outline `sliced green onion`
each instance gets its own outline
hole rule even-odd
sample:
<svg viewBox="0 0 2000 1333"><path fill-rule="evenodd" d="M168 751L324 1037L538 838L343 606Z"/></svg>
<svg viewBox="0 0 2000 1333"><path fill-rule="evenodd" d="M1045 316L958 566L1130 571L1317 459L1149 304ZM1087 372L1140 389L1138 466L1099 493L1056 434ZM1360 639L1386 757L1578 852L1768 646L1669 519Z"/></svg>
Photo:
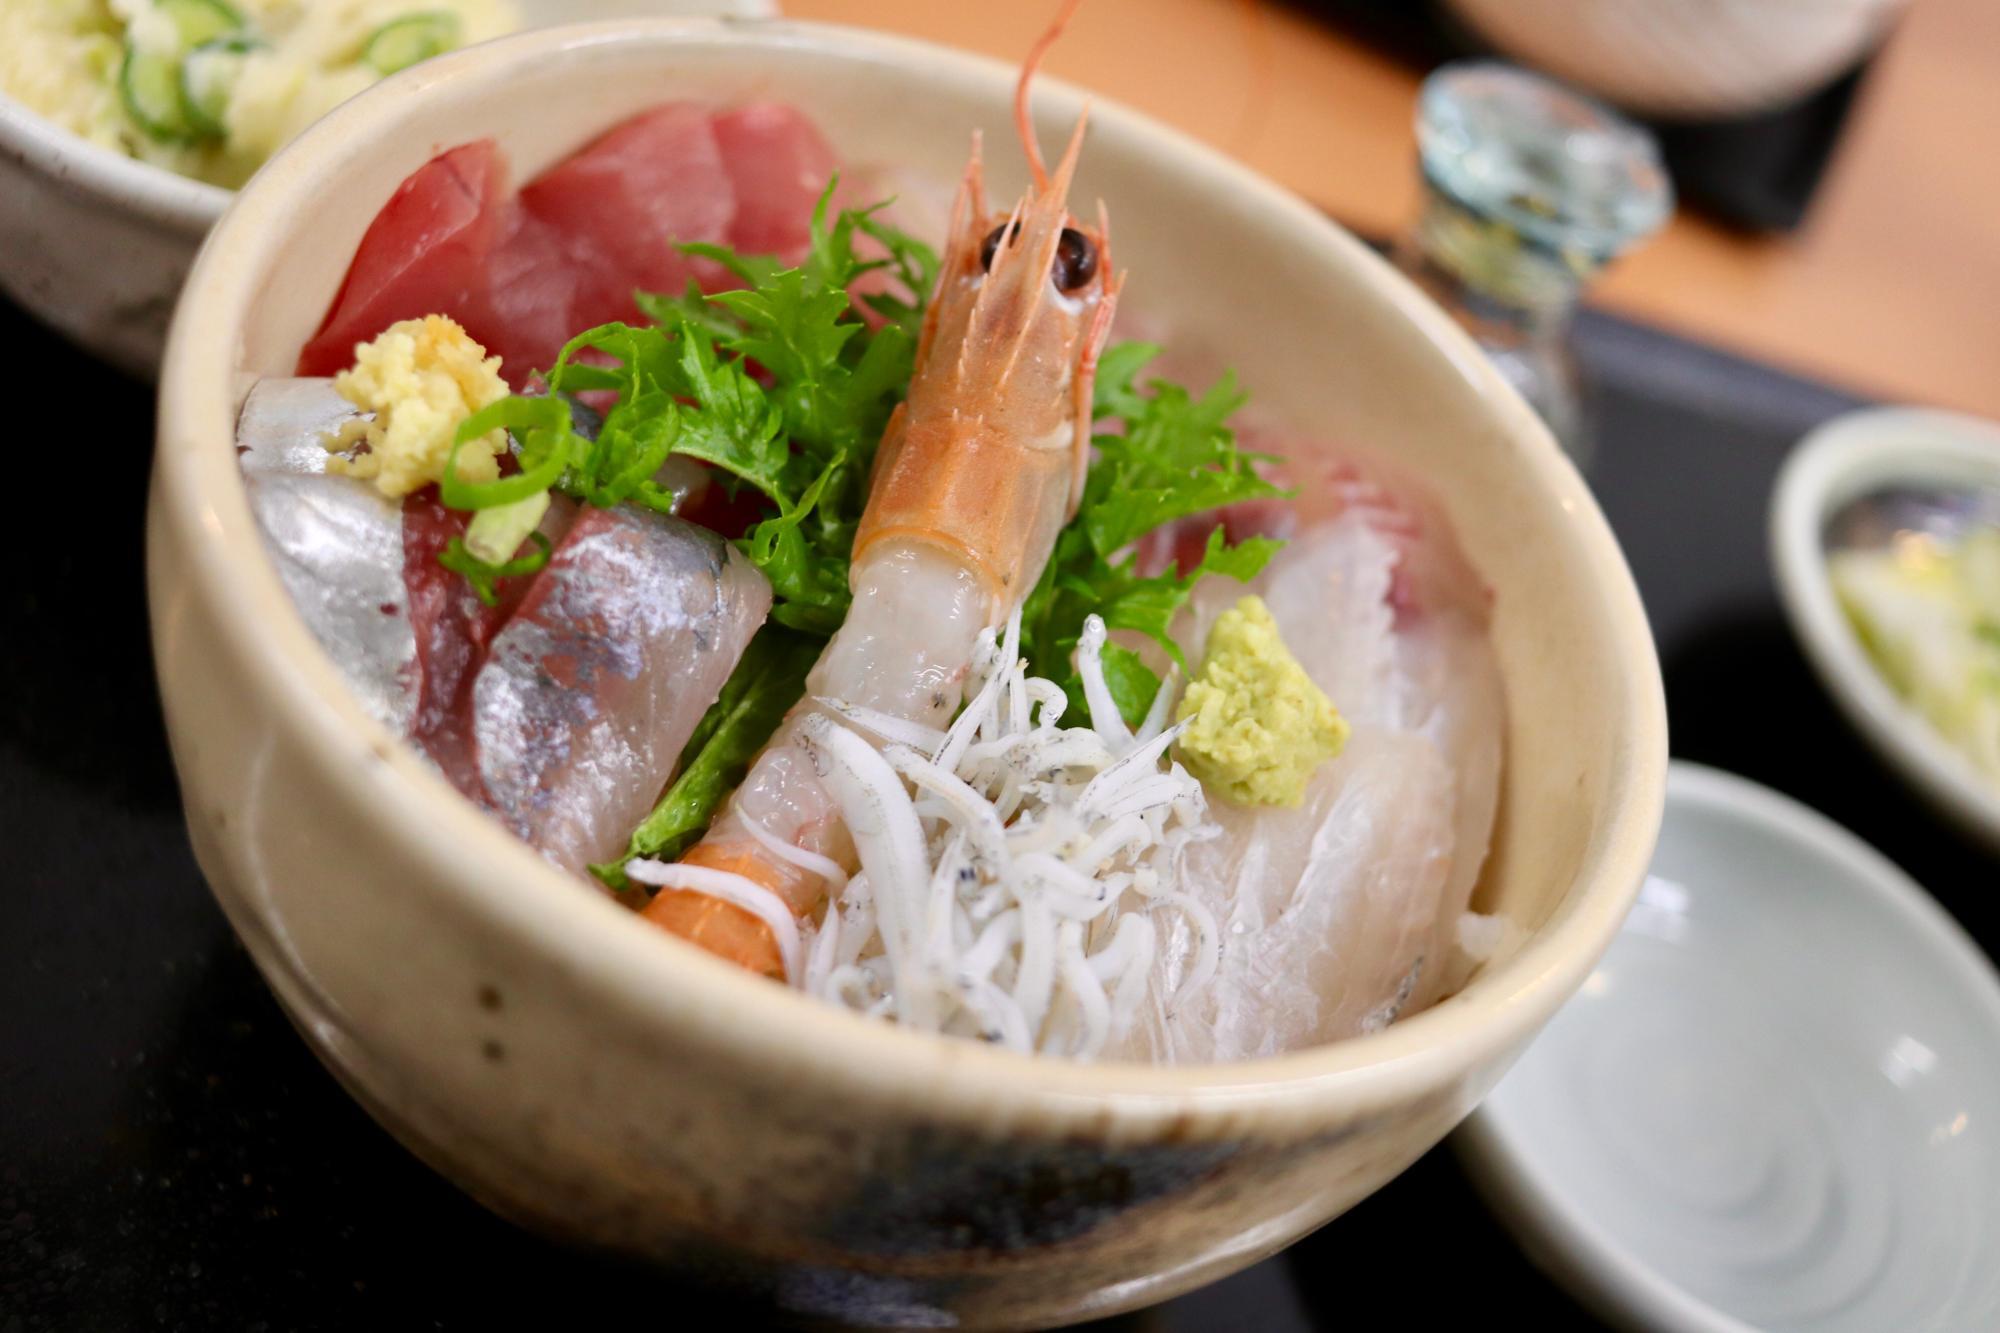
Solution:
<svg viewBox="0 0 2000 1333"><path fill-rule="evenodd" d="M549 491L541 491L522 500L476 511L468 524L464 537L465 548L474 557L496 565L508 561L542 520L550 505Z"/></svg>
<svg viewBox="0 0 2000 1333"><path fill-rule="evenodd" d="M440 483L440 498L447 507L462 510L477 510L515 503L549 489L561 476L570 463L574 437L568 405L561 398L513 396L494 403L467 419L458 429ZM514 432L522 441L520 474L483 482L462 480L457 471L456 460L463 445L501 427Z"/></svg>
<svg viewBox="0 0 2000 1333"><path fill-rule="evenodd" d="M481 601L489 607L498 603L496 584L500 578L525 576L539 571L548 563L552 550L551 543L541 532L533 531L528 536L537 548L525 556L499 563L485 561L472 554L460 538L453 538L438 559L441 566L466 578Z"/></svg>
<svg viewBox="0 0 2000 1333"><path fill-rule="evenodd" d="M188 53L181 63L179 77L183 115L194 132L207 137L220 138L226 135L225 114L248 55L259 47L257 42L240 34L207 40Z"/></svg>
<svg viewBox="0 0 2000 1333"><path fill-rule="evenodd" d="M449 11L426 11L403 16L376 29L366 40L362 54L363 62L385 77L458 46L460 39L460 23L457 15Z"/></svg>

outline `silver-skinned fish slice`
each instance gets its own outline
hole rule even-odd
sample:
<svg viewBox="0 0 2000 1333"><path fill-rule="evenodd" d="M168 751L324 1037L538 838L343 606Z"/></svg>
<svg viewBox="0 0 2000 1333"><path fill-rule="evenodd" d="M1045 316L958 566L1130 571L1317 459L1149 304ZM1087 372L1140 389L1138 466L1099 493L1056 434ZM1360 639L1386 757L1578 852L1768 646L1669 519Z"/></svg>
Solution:
<svg viewBox="0 0 2000 1333"><path fill-rule="evenodd" d="M770 609L770 584L739 551L705 528L630 506L582 511L491 647L471 689L469 726L484 802L501 820L558 866L575 871L615 858L669 780L680 752Z"/></svg>
<svg viewBox="0 0 2000 1333"><path fill-rule="evenodd" d="M249 501L279 575L305 623L367 711L396 734L408 734L417 712L422 681L405 579L403 506L364 482L326 473L324 438L358 414L325 380L265 379L253 386L238 417L238 449Z"/></svg>
<svg viewBox="0 0 2000 1333"><path fill-rule="evenodd" d="M393 501L360 480L327 474L325 439L359 414L324 378L270 378L251 387L239 416L239 452L251 503L278 571L308 627L370 713L412 744L458 788L558 864L573 870L611 858L663 788L686 741L769 609L769 584L741 555L704 528L634 509L584 511L559 498L540 528L556 549L541 575L503 582L497 605L480 605L463 578L440 567L436 556L464 527L465 515L443 509L431 490ZM572 403L579 431L594 435L595 415Z"/></svg>

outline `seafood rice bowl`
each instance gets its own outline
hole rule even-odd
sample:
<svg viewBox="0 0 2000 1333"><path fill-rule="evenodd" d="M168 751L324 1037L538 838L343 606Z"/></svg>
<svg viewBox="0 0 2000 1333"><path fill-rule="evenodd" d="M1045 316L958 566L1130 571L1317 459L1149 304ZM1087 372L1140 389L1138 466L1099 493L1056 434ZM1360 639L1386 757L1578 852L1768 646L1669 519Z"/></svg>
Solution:
<svg viewBox="0 0 2000 1333"><path fill-rule="evenodd" d="M631 116L517 188L491 139L448 147L406 179L372 222L294 377L265 379L247 394L237 436L259 521L302 611L361 697L467 797L590 888L614 894L663 929L775 981L880 1020L1076 1059L1236 1060L1372 1031L1436 999L1509 933L1505 920L1468 914L1494 820L1504 699L1485 631L1491 596L1422 488L1380 463L1284 424L1257 424L1234 375L1197 388L1153 373L1172 349L1117 338L1116 310L1133 276L1115 267L1108 210L1072 208L1088 118L1050 167L1031 129L1032 60L1016 94L1027 192L989 200L977 141L940 235L918 234L892 201L862 194L895 163L844 163L808 115L787 103L664 103Z"/></svg>
<svg viewBox="0 0 2000 1333"><path fill-rule="evenodd" d="M1603 947L1646 859L1664 759L1656 674L1630 582L1589 499L1528 414L1413 293L1292 201L1147 124L1035 79L1062 17L1016 71L838 29L638 24L526 36L438 59L430 98L407 103L421 152L367 93L274 161L223 225L180 322L166 381L152 562L163 681L198 850L239 928L315 1045L412 1146L506 1210L563 1233L666 1259L713 1244L720 1273L795 1311L869 1322L920 1306L976 1323L1039 1323L1151 1300L1249 1260L1359 1198L1455 1123ZM1010 1184L1069 1155L1127 1181L1106 1210L1074 1211L1096 1184L1031 1199ZM800 1275L815 1267L902 1284L874 1314ZM179 515L197 470L227 534L218 548ZM921 95L954 123L910 132L893 105ZM525 121L488 79L542 100Z"/></svg>

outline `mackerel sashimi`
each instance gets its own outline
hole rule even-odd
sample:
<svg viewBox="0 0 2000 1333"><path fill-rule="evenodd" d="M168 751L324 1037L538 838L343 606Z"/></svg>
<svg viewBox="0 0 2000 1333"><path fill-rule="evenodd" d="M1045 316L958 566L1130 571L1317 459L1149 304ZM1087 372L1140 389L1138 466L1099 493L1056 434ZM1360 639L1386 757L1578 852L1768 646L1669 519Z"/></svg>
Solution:
<svg viewBox="0 0 2000 1333"><path fill-rule="evenodd" d="M374 718L410 741L448 780L557 865L577 873L614 856L672 774L676 759L769 610L770 584L741 554L704 528L650 511L552 508L539 527L554 553L536 578L509 580L488 603L437 559L468 527L429 487L397 504L356 478L327 474L324 436L336 435L356 410L321 379L260 381L240 412L240 438L261 441L242 455L246 479L268 550L305 621Z"/></svg>
<svg viewBox="0 0 2000 1333"><path fill-rule="evenodd" d="M1307 427L1236 424L1247 397L1231 375L1198 390L1161 373L1162 347L1110 339L1125 288L1103 204L1079 208L1086 124L1051 164L1029 134L1031 59L1016 94L1028 188L990 199L976 148L940 235L915 236L891 202L856 199L853 181L890 179L896 163L870 164L841 184L834 150L802 111L777 103L667 103L610 126L514 192L494 142L455 146L416 170L381 208L292 380L260 381L239 418L243 471L272 556L304 619L366 707L499 825L681 943L865 1018L1059 1058L1181 1062L1243 1060L1367 1034L1450 994L1511 929L1472 910L1499 803L1506 703L1488 632L1492 596L1424 486L1368 453L1318 444Z"/></svg>
<svg viewBox="0 0 2000 1333"><path fill-rule="evenodd" d="M682 747L718 694L771 605L770 585L742 554L713 533L671 516L624 507L587 510L574 522L490 647L472 687L470 720L481 786L490 809L558 865L582 873L592 863L613 860L671 778Z"/></svg>

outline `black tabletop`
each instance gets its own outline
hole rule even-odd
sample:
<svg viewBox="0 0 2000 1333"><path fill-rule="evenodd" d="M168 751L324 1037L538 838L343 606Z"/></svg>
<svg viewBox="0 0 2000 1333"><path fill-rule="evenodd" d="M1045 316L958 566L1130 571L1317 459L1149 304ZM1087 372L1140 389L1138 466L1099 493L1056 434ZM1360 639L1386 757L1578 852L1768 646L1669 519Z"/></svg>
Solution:
<svg viewBox="0 0 2000 1333"><path fill-rule="evenodd" d="M0 345L18 347L4 439L19 502L0 589L0 1177L0 1333L32 1329L492 1329L534 1318L631 1317L678 1327L721 1312L647 1274L553 1246L494 1218L414 1160L340 1091L289 1028L208 895L189 853L151 675L143 591L142 522L152 427L152 393L46 338L13 308L0 304ZM1666 667L1675 752L1776 785L1849 825L1927 884L1991 952L2000 945L2000 907L1988 896L1995 868L1910 799L1835 715L1781 622L1765 552L1765 508L1778 462L1801 433L1855 400L1650 331L1587 314L1578 341L1598 390L1599 451L1590 476L1637 572ZM1114 1325L1135 1330L1343 1327L1380 1292L1429 1326L1468 1326L1502 1309L1542 1328L1591 1327L1591 1320L1525 1262L1467 1185L1447 1145L1322 1232L1241 1276Z"/></svg>

